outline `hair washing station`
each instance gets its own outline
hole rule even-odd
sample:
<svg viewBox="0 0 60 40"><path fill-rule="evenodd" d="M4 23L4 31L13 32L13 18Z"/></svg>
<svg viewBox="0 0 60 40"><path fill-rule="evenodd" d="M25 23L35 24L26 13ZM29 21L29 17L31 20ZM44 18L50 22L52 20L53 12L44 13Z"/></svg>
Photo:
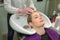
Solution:
<svg viewBox="0 0 60 40"><path fill-rule="evenodd" d="M18 16L15 14L11 16L10 20L10 24L13 29L18 32L24 34L32 35L32 34L36 33L36 31L28 25L27 20L27 16L28 18L27 14L25 15L18 15ZM44 13L40 12L40 13L45 21L45 23L44 27L48 28L51 27L51 23L49 19Z"/></svg>

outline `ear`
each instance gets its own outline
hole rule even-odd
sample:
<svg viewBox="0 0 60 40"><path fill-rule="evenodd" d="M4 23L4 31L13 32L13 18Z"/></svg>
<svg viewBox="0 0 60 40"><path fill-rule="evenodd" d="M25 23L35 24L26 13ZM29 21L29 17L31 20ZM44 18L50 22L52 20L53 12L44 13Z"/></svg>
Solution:
<svg viewBox="0 0 60 40"><path fill-rule="evenodd" d="M32 26L33 26L31 21L30 23L29 21L29 25Z"/></svg>

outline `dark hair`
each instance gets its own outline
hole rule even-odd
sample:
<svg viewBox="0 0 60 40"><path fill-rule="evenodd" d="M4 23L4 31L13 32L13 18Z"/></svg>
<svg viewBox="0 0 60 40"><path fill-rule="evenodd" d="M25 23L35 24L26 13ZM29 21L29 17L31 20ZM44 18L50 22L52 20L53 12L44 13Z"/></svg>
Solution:
<svg viewBox="0 0 60 40"><path fill-rule="evenodd" d="M32 22L31 14L28 14L27 20L28 24L30 22Z"/></svg>

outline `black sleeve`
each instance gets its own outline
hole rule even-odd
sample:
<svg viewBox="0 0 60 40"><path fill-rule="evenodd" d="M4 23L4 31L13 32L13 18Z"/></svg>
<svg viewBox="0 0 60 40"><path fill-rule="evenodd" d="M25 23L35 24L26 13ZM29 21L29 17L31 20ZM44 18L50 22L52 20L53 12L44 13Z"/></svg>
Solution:
<svg viewBox="0 0 60 40"><path fill-rule="evenodd" d="M58 39L59 40L60 40L60 34Z"/></svg>

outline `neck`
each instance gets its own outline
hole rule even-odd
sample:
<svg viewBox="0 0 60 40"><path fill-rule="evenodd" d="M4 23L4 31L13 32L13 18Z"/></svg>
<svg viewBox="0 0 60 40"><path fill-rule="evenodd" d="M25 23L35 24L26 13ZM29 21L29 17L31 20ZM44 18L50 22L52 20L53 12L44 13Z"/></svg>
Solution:
<svg viewBox="0 0 60 40"><path fill-rule="evenodd" d="M41 35L45 34L45 30L44 27L39 27L41 28L33 28L36 30L37 34Z"/></svg>

